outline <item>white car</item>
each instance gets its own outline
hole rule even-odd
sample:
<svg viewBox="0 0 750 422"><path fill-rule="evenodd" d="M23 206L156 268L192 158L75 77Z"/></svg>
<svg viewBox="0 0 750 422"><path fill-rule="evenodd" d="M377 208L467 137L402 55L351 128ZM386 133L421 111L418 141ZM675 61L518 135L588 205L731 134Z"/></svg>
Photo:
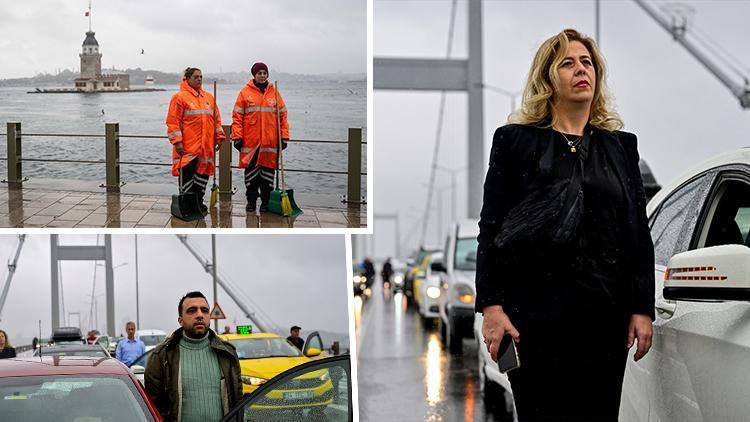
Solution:
<svg viewBox="0 0 750 422"><path fill-rule="evenodd" d="M474 322L476 257L478 244L477 238L479 231L477 218L454 223L448 235L444 252L446 272L441 288L439 330L443 344L447 346L451 353L458 354L462 352L464 338L474 338L473 328Z"/></svg>
<svg viewBox="0 0 750 422"><path fill-rule="evenodd" d="M475 315L474 326L474 334L477 344L477 350L479 381L480 388L482 389L485 408L492 409L495 413L502 412L501 420L506 420L511 419L517 422L517 417L515 413L515 406L510 382L507 375L499 371L498 364L492 360L487 348L484 343L484 339L482 333L483 315L479 313Z"/></svg>
<svg viewBox="0 0 750 422"><path fill-rule="evenodd" d="M152 329L147 329L145 330L137 330L135 336L144 342L145 348L147 352L149 351L165 340L167 335L164 331Z"/></svg>
<svg viewBox="0 0 750 422"><path fill-rule="evenodd" d="M662 189L648 204L647 211L655 252L655 302L656 314L652 349L639 363L632 360L635 347L631 349L627 362L619 416L620 420L665 421L736 421L750 418L750 302L750 161L750 149L744 148L712 159L694 168L684 176Z"/></svg>
<svg viewBox="0 0 750 422"><path fill-rule="evenodd" d="M417 298L418 310L424 321L432 323L439 317L439 300L441 293L440 286L442 281L440 275L444 275L445 269L443 262L443 256L442 252L437 252L432 254L428 257L429 261L424 273L416 276L420 279L419 283L415 283L419 290L416 294Z"/></svg>
<svg viewBox="0 0 750 422"><path fill-rule="evenodd" d="M415 273L412 285L413 295L413 304L425 323L432 325L435 319L439 316L438 311L440 293L441 276L445 271L442 252L432 252L425 256L420 266Z"/></svg>

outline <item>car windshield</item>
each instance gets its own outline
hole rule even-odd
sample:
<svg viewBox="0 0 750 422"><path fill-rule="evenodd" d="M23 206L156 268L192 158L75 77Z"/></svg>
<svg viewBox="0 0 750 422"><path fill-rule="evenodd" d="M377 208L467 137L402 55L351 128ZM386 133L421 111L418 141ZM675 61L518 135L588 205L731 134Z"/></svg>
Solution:
<svg viewBox="0 0 750 422"><path fill-rule="evenodd" d="M87 350L76 349L72 350L68 350L60 348L56 348L52 350L48 350L44 349L40 352L44 356L76 356L97 357L101 357L106 358L111 357L102 349L94 349L94 348ZM39 356L39 350L37 349L34 354L35 356Z"/></svg>
<svg viewBox="0 0 750 422"><path fill-rule="evenodd" d="M143 335L139 336L139 338L143 342L145 346L153 346L157 345L161 343L166 339L166 335Z"/></svg>
<svg viewBox="0 0 750 422"><path fill-rule="evenodd" d="M455 252L455 267L457 270L472 271L476 271L476 257L478 242L476 238L461 238L457 240Z"/></svg>
<svg viewBox="0 0 750 422"><path fill-rule="evenodd" d="M50 376L9 377L0 379L0 400L3 420L50 421L57 420L86 421L153 421L144 401L128 377L113 375L89 376L70 376L48 375Z"/></svg>
<svg viewBox="0 0 750 422"><path fill-rule="evenodd" d="M304 355L295 347L288 343L285 339L279 338L248 338L244 339L229 340L235 346L239 359L254 359L272 357L299 357Z"/></svg>

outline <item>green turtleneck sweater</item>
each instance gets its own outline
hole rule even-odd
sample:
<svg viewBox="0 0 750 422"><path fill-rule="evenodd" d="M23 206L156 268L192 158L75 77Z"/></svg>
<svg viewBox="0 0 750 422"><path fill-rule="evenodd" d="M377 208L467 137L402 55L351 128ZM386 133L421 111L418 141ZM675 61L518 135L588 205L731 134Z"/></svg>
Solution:
<svg viewBox="0 0 750 422"><path fill-rule="evenodd" d="M221 392L221 371L215 351L209 345L208 332L202 339L193 339L186 336L184 332L179 344L180 352L180 372L182 391L181 422L198 422L219 421L223 415Z"/></svg>

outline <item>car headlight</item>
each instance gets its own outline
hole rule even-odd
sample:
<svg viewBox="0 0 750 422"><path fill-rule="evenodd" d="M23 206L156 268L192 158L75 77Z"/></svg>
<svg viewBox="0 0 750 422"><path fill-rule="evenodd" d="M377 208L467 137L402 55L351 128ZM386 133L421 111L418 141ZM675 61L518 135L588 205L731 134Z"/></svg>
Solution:
<svg viewBox="0 0 750 422"><path fill-rule="evenodd" d="M263 384L268 381L267 380L262 378L247 376L241 376L241 381L245 384L254 386L258 386Z"/></svg>
<svg viewBox="0 0 750 422"><path fill-rule="evenodd" d="M463 284L456 284L454 288L454 296L455 300L463 304L474 304L475 300L475 294L473 289L469 285Z"/></svg>
<svg viewBox="0 0 750 422"><path fill-rule="evenodd" d="M403 276L399 275L398 275L394 277L394 283L397 284L402 284L403 282Z"/></svg>
<svg viewBox="0 0 750 422"><path fill-rule="evenodd" d="M439 297L440 295L440 290L438 287L434 286L428 286L426 290L426 295L430 298L435 299Z"/></svg>

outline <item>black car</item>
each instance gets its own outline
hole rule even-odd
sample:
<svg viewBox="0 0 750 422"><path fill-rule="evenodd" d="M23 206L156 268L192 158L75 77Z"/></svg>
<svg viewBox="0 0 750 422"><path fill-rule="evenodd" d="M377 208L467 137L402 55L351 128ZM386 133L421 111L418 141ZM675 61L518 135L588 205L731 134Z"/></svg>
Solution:
<svg viewBox="0 0 750 422"><path fill-rule="evenodd" d="M98 344L94 344L90 345L86 344L56 344L51 346L43 347L35 349L33 356L80 356L93 357L110 358L111 356L108 351Z"/></svg>
<svg viewBox="0 0 750 422"><path fill-rule="evenodd" d="M86 344L85 339L84 339L80 330L78 327L61 327L54 329L51 338L51 342L54 344Z"/></svg>

